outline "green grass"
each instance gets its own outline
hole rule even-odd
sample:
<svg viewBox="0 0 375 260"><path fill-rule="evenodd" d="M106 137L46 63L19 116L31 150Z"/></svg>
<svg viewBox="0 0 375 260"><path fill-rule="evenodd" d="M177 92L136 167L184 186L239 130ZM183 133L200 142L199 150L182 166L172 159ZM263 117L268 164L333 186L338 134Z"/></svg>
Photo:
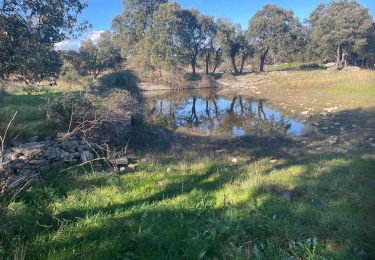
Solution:
<svg viewBox="0 0 375 260"><path fill-rule="evenodd" d="M7 124L16 111L17 113L15 123L15 127L12 128L14 135L20 135L19 138L26 139L35 136L46 136L52 134L47 127L46 116L45 112L43 110L43 105L45 104L45 100L43 98L44 95L32 95L32 96L25 94L12 94L3 96L0 101L1 105L0 118L0 130L4 130Z"/></svg>
<svg viewBox="0 0 375 260"><path fill-rule="evenodd" d="M46 110L44 108L48 98L56 95L60 95L65 92L78 90L75 88L68 89L61 87L49 87L45 89L33 92L32 95L28 95L25 91L17 90L10 90L5 94L0 96L0 134L2 134L10 120L16 111L17 113L13 126L11 129L11 133L13 137L17 137L17 141L26 141L30 138L36 136L41 138L49 136L54 136L56 133L56 127L50 124L47 120Z"/></svg>
<svg viewBox="0 0 375 260"><path fill-rule="evenodd" d="M231 163L229 155L198 157L190 152L178 157L168 154L155 156L147 160L137 172L119 177L110 174L94 173L86 174L77 172L63 173L52 173L45 176L44 189L35 187L12 204L8 216L7 237L0 245L0 258L12 258L15 253L24 252L27 259L198 259L261 259L282 259L286 257L294 257L298 259L358 259L374 257L374 201L373 177L375 160L374 156L309 157L299 163L294 163L283 160L271 165L269 157L241 157L238 164ZM294 190L291 202L281 194L287 189ZM176 170L172 173L167 173L168 166Z"/></svg>
<svg viewBox="0 0 375 260"><path fill-rule="evenodd" d="M68 172L52 172L43 174L43 185L33 187L11 204L4 225L0 225L0 259L218 259L375 259L375 231L373 225L375 221L374 184L375 154L360 152L344 154L307 155L306 148L294 158L288 152L288 147L277 147L276 142L271 150L281 151L277 163L270 163L272 151L265 147L243 150L239 149L238 164L231 163L233 155L229 153L202 155L195 151L187 151L183 154L168 153L151 155L136 172L119 177L107 172L101 173L80 169ZM297 88L319 87L319 94L337 97L339 93L350 94L355 88L363 100L371 105L375 75L373 71L348 72L292 71L290 77L277 76L280 83ZM29 96L21 92L13 92L1 98L0 122L7 122L14 111L18 111L16 131L22 133L22 138L54 134L48 126L45 113L41 108L44 104L44 98L56 93L44 92ZM282 194L289 190L293 192L291 201ZM167 168L174 168L174 173L167 173Z"/></svg>

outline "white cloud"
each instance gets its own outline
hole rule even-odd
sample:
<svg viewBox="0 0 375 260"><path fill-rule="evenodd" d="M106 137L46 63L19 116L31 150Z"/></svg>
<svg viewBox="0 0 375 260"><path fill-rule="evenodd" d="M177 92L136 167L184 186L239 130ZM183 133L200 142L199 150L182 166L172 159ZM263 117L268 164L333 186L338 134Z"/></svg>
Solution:
<svg viewBox="0 0 375 260"><path fill-rule="evenodd" d="M105 31L94 31L92 32L88 35L87 35L85 39L90 39L95 43L93 44L97 44L100 38L100 35Z"/></svg>
<svg viewBox="0 0 375 260"><path fill-rule="evenodd" d="M79 38L77 39L65 40L61 42L55 44L55 48L58 50L62 50L66 51L69 50L78 51L82 41L83 40L91 39L94 43L95 44L97 44L100 38L100 35L105 31L93 31L83 35Z"/></svg>

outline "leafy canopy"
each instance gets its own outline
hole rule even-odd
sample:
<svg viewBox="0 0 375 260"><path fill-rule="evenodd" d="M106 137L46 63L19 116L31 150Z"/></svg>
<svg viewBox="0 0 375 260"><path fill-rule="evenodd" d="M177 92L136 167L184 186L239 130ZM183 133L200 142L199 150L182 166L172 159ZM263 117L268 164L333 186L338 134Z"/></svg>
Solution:
<svg viewBox="0 0 375 260"><path fill-rule="evenodd" d="M0 78L5 79L11 75L27 81L40 80L49 76L55 76L61 66L57 53L54 49L54 44L63 40L67 37L71 36L87 27L87 22L78 23L77 17L87 5L80 0L4 0L0 2L0 57L1 61L0 72Z"/></svg>

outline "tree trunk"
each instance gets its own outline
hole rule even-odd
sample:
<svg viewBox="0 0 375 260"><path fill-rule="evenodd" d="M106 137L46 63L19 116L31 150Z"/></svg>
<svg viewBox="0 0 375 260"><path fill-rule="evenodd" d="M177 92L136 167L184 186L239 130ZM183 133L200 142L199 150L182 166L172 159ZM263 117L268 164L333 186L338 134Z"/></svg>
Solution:
<svg viewBox="0 0 375 260"><path fill-rule="evenodd" d="M212 56L208 53L207 52L205 59L205 72L207 76L209 73L209 64L211 57Z"/></svg>
<svg viewBox="0 0 375 260"><path fill-rule="evenodd" d="M337 55L336 59L337 57L336 61L337 69L341 69L342 67L341 59L342 53L342 48L340 44L337 49Z"/></svg>
<svg viewBox="0 0 375 260"><path fill-rule="evenodd" d="M218 118L219 112L217 104L214 98L212 99L215 109L215 114L216 118Z"/></svg>
<svg viewBox="0 0 375 260"><path fill-rule="evenodd" d="M196 97L193 97L192 109L191 120L192 124L195 118L196 123L198 123L198 118L196 112Z"/></svg>
<svg viewBox="0 0 375 260"><path fill-rule="evenodd" d="M192 70L192 75L195 76L196 74L196 58L193 58L191 62Z"/></svg>
<svg viewBox="0 0 375 260"><path fill-rule="evenodd" d="M236 95L235 97L233 97L230 107L228 111L230 113L234 113L234 109L235 103L237 99Z"/></svg>
<svg viewBox="0 0 375 260"><path fill-rule="evenodd" d="M236 56L231 56L231 62L233 67L234 73L234 74L238 74L239 72L236 64L235 57Z"/></svg>
<svg viewBox="0 0 375 260"><path fill-rule="evenodd" d="M265 56L261 54L260 57L260 65L259 70L260 72L264 72L264 66L265 60Z"/></svg>
<svg viewBox="0 0 375 260"><path fill-rule="evenodd" d="M264 111L263 105L263 101L261 100L259 100L258 107L258 118L261 120L267 121L267 119L266 115ZM263 114L263 119L262 117Z"/></svg>
<svg viewBox="0 0 375 260"><path fill-rule="evenodd" d="M207 99L206 102L206 114L209 118L210 116L209 106L209 102Z"/></svg>
<svg viewBox="0 0 375 260"><path fill-rule="evenodd" d="M362 62L362 68L368 67L367 66L367 58L364 58Z"/></svg>
<svg viewBox="0 0 375 260"><path fill-rule="evenodd" d="M220 55L220 50L217 50L215 53L215 63L212 73L215 73L217 69L218 65L219 67Z"/></svg>
<svg viewBox="0 0 375 260"><path fill-rule="evenodd" d="M267 48L264 52L264 54L261 50L260 59L260 65L259 70L260 72L264 72L264 67L266 56L269 50L269 48Z"/></svg>
<svg viewBox="0 0 375 260"><path fill-rule="evenodd" d="M247 60L247 55L243 54L241 62L240 73L241 75L243 72L243 71L246 58Z"/></svg>
<svg viewBox="0 0 375 260"><path fill-rule="evenodd" d="M244 113L244 108L243 101L241 96L239 96L239 100L241 111L241 113Z"/></svg>
<svg viewBox="0 0 375 260"><path fill-rule="evenodd" d="M348 51L344 49L343 51L342 49L341 60L341 65L343 68L347 66L348 64L348 58L347 60Z"/></svg>

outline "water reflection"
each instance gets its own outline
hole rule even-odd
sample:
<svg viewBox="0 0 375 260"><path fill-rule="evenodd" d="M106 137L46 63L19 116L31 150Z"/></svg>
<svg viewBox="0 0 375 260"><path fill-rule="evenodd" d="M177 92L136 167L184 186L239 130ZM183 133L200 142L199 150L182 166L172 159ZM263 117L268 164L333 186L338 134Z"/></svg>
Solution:
<svg viewBox="0 0 375 260"><path fill-rule="evenodd" d="M192 95L181 97L174 95L170 95L167 97L149 98L149 105L150 107L149 114L152 119L161 121L170 127L177 128L185 127L207 134L221 134L229 136L239 137L247 135L269 135L273 136L280 135L301 135L304 129L304 125L283 115L277 111L267 106L265 101L241 96L234 96L230 98L222 96L212 95L201 96L197 95Z"/></svg>

